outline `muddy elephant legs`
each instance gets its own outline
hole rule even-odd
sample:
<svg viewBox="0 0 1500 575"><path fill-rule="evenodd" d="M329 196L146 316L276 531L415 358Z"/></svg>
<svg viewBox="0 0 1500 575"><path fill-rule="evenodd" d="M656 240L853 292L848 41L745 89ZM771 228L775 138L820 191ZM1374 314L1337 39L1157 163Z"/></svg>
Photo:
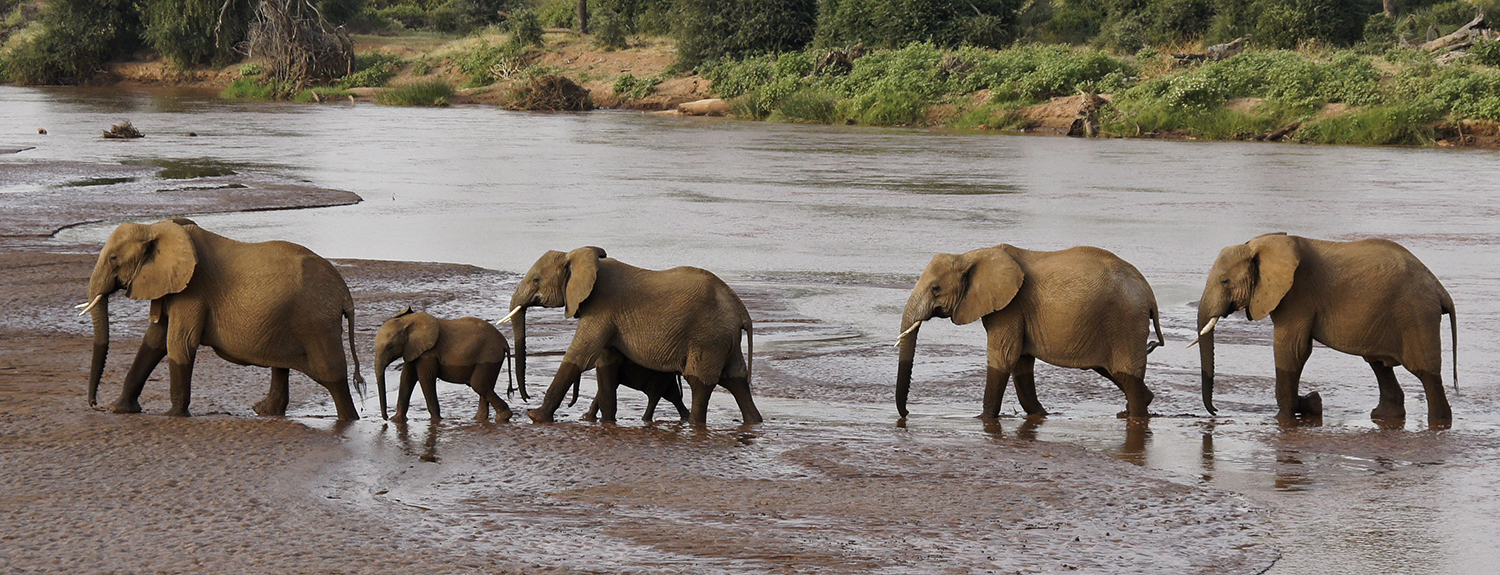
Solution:
<svg viewBox="0 0 1500 575"><path fill-rule="evenodd" d="M509 421L513 414L509 405L495 393L495 387L499 374L502 369L502 363L484 363L476 366L470 381L471 388L481 397L475 419L479 421L488 420L490 408L495 408L495 422L504 422Z"/></svg>
<svg viewBox="0 0 1500 575"><path fill-rule="evenodd" d="M286 410L289 404L289 368L273 368L271 370L271 383L266 396L254 405L253 409L256 414L262 416L273 416L278 417L285 416Z"/></svg>
<svg viewBox="0 0 1500 575"><path fill-rule="evenodd" d="M624 359L623 355L612 348L602 350L596 363L596 378L598 387L594 402L598 408L598 417L601 422L615 423L618 409L617 394L619 383L619 371Z"/></svg>
<svg viewBox="0 0 1500 575"><path fill-rule="evenodd" d="M989 365L987 369L986 387L984 395L982 411L979 417L981 419L990 420L998 418L999 413L1006 385L1010 377L1010 373L1006 368Z"/></svg>
<svg viewBox="0 0 1500 575"><path fill-rule="evenodd" d="M742 415L742 424L757 424L762 423L763 419L753 401L749 384L746 377L732 377L723 379L721 383L734 397Z"/></svg>
<svg viewBox="0 0 1500 575"><path fill-rule="evenodd" d="M1293 325L1286 325L1284 330L1281 324L1275 326L1274 337L1274 347L1276 370L1276 386L1275 391L1278 407L1277 420L1287 424L1300 415L1322 416L1321 398L1316 392L1303 396L1298 395L1300 384L1300 377L1306 362L1310 355L1312 342L1310 332Z"/></svg>
<svg viewBox="0 0 1500 575"><path fill-rule="evenodd" d="M551 384L545 393L541 406L528 410L527 415L534 423L549 423L555 421L555 411L561 406L567 391L581 376L583 369L575 362L564 360L560 366Z"/></svg>
<svg viewBox="0 0 1500 575"><path fill-rule="evenodd" d="M1035 380L1034 376L1035 356L1024 355L1019 358L1014 369L1013 377L1017 398L1023 409L1028 416L1044 416L1048 413L1042 406L1036 397ZM1001 384L1002 388L1004 384L1002 380Z"/></svg>
<svg viewBox="0 0 1500 575"><path fill-rule="evenodd" d="M1396 420L1405 418L1406 414L1404 403L1404 395L1394 373L1393 368L1380 361L1366 358L1375 374L1379 390L1379 403L1371 412L1370 416L1374 419Z"/></svg>
<svg viewBox="0 0 1500 575"><path fill-rule="evenodd" d="M114 413L141 413L139 398L151 373L167 354L166 341L166 326L164 322L157 322L149 325L143 338L142 344L132 365L125 378L120 397L112 406Z"/></svg>
<svg viewBox="0 0 1500 575"><path fill-rule="evenodd" d="M1102 368L1095 368L1096 372L1110 380L1126 395L1127 403L1127 409L1117 414L1117 417L1126 418L1142 418L1149 417L1149 405L1154 399L1154 394L1144 385L1143 374L1138 374L1126 372L1110 372Z"/></svg>
<svg viewBox="0 0 1500 575"><path fill-rule="evenodd" d="M1436 429L1446 429L1451 426L1452 412L1443 387L1441 376L1436 373L1420 370L1412 371L1422 381L1426 393L1429 415L1429 427Z"/></svg>
<svg viewBox="0 0 1500 575"><path fill-rule="evenodd" d="M169 416L186 417L190 415L189 409L191 389L191 382L195 359L196 351L190 351L185 361L180 361L169 358L169 393L172 406L165 414Z"/></svg>

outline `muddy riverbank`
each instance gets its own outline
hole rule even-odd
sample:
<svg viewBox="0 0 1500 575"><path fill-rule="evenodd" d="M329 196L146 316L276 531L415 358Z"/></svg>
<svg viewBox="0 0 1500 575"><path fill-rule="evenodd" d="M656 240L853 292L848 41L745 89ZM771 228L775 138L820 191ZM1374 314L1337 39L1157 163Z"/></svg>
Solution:
<svg viewBox="0 0 1500 575"><path fill-rule="evenodd" d="M8 214L32 214L0 221L8 248L0 253L0 297L7 311L0 338L0 435L3 439L0 566L11 572L387 572L408 568L432 572L925 573L935 571L1258 573L1280 555L1267 538L1266 508L1245 498L1064 443L1039 442L1020 420L1006 421L981 433L896 428L883 414L855 427L839 421L867 407L828 403L809 411L795 378L777 377L777 353L756 383L770 422L739 429L724 406L714 409L709 430L694 430L671 421L645 426L490 424L455 418L438 423L387 424L374 416L374 397L363 402L364 420L334 424L325 392L301 376L293 376L292 418L256 418L249 409L268 382L264 369L234 366L205 353L198 357L191 419L162 417L167 400L163 369L146 385L144 415L118 415L89 408L82 397L89 345L88 322L69 311L86 283L95 247L39 239L35 230L56 229L95 209L149 220L169 213L118 189L112 195L50 181L75 182L78 164L0 168L0 179L41 187L0 196ZM341 260L336 262L357 296L359 346L365 362L379 319L408 304L438 312L493 308L507 295L516 274L460 265ZM145 321L143 304L116 297L114 351L100 396L111 401ZM213 189L192 190L198 212L285 206L281 187L244 180L232 199ZM773 291L741 290L767 330L804 329L811 321L786 311ZM565 342L569 326L558 318L537 317L532 324L538 350ZM473 396L452 385L442 397L454 414L468 411ZM83 170L131 172L117 177L151 182L160 172L107 166ZM621 412L638 414L641 398L627 397Z"/></svg>

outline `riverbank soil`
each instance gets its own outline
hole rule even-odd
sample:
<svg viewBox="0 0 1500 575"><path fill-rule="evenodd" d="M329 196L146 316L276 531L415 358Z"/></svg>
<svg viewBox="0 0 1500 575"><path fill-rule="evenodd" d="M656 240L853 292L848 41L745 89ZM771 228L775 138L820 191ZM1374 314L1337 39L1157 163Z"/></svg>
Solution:
<svg viewBox="0 0 1500 575"><path fill-rule="evenodd" d="M292 377L290 418L255 417L249 408L270 384L267 369L230 365L204 348L196 361L190 418L168 418L166 369L157 369L140 400L145 414L124 415L88 407L84 398L92 333L88 318L74 315L98 248L38 239L32 229L58 229L76 220L71 195L48 188L0 194L0 209L36 214L34 220L0 220L0 303L0 454L0 571L23 573L253 572L258 573L665 573L984 573L1261 573L1280 556L1269 540L1267 510L1243 497L1065 443L1034 441L1037 423L1009 418L976 435L891 426L885 405L868 425L848 426L818 414L865 408L833 404L795 414L780 406L802 382L771 361L755 365L765 425L741 427L732 421L733 404L712 409L709 429L694 429L672 420L650 425L489 423L465 419L476 398L458 385L441 395L450 419L398 425L377 418L378 403L366 395L358 422L336 423L327 393L299 374ZM382 320L407 305L438 312L509 294L518 274L459 265L368 261L335 261L354 292L358 314L355 340L369 381L373 335ZM147 316L145 303L114 297L111 353L99 399L106 406L115 398ZM573 323L541 310L531 315L533 393L539 394ZM746 303L757 317L786 318L774 293L746 290ZM141 219L172 216L167 206L144 208L122 193L119 208ZM274 204L282 193L247 183L238 193ZM622 422L639 414L640 398L622 391ZM1111 420L1128 436L1143 442L1146 429ZM204 200L245 209L205 189ZM16 173L0 163L0 184ZM327 191L324 200L335 204L343 192ZM47 171L45 164L31 163L31 175ZM532 402L510 398L517 411Z"/></svg>

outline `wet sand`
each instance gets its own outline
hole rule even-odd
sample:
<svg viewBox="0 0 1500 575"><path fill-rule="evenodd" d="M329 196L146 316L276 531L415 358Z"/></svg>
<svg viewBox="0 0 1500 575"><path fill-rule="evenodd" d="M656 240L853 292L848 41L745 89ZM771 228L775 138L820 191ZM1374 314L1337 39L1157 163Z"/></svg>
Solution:
<svg viewBox="0 0 1500 575"><path fill-rule="evenodd" d="M0 568L14 572L392 572L406 567L430 572L791 573L937 572L1260 573L1281 555L1269 539L1268 507L1249 498L1065 442L1037 441L1038 423L1009 418L988 428L962 415L921 419L909 429L891 425L888 392L848 392L798 363L808 357L789 350L758 354L756 393L768 423L743 429L717 397L707 430L687 428L661 410L657 425L634 422L643 399L622 391L621 425L490 423L469 421L474 396L457 386L443 384L444 421L396 425L378 420L373 396L361 405L363 420L337 425L325 392L300 375L292 376L292 418L261 418L249 410L270 381L266 369L233 366L205 352L198 355L191 418L167 418L165 369L152 376L141 399L145 415L118 415L88 408L84 396L90 340L88 319L74 316L98 247L61 245L35 232L73 224L85 210L41 189L4 195L5 212L32 215L1 221L0 292L6 320L0 331L0 450ZM410 304L447 316L501 309L517 274L468 266L352 260L336 262L356 296L358 345L367 380L371 380L369 347L381 319ZM115 297L112 355L99 396L106 405L114 397L145 323L145 304ZM819 329L785 308L775 290L741 289L765 331ZM242 205L206 190L200 212L232 210L287 196L268 186L234 188ZM532 313L533 350L561 349L571 328L559 314ZM116 209L94 197L87 208L144 219L177 215L131 200ZM889 352L856 346L835 353L841 361L885 361ZM538 354L531 370L532 391L539 394L556 359ZM1128 443L1145 441L1147 431L1106 420ZM934 383L920 393L939 395Z"/></svg>

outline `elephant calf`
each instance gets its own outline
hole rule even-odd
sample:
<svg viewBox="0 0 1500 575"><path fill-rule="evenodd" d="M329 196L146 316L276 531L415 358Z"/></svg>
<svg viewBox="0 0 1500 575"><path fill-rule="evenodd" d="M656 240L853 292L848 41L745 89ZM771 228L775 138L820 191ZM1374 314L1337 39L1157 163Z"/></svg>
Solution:
<svg viewBox="0 0 1500 575"><path fill-rule="evenodd" d="M1456 355L1457 332L1453 299L1430 270L1403 246L1387 240L1323 241L1274 232L1222 250L1209 273L1198 311L1198 318L1204 406L1213 414L1214 341L1213 331L1219 319L1243 308L1251 321L1269 316L1273 322L1278 420L1289 421L1300 415L1321 415L1321 398L1315 393L1298 397L1300 376L1315 341L1342 352L1362 356L1375 372L1381 399L1370 415L1376 419L1404 419L1404 398L1392 367L1401 365L1421 380L1427 395L1429 426L1446 427L1453 417L1441 381L1441 315L1449 315Z"/></svg>
<svg viewBox="0 0 1500 575"><path fill-rule="evenodd" d="M641 391L647 395L648 402L642 418L646 423L654 420L654 412L660 399L665 398L673 404L682 420L689 420L690 414L682 400L683 396L677 374L648 369L628 360L615 364L614 380L620 385ZM600 408L597 396L591 403L586 413L580 419L584 421L595 421ZM579 383L575 382L574 399L576 401ZM599 366L595 369L609 369L611 366Z"/></svg>
<svg viewBox="0 0 1500 575"><path fill-rule="evenodd" d="M1088 246L1049 252L1030 251L1003 244L959 254L937 254L923 272L911 294L903 315L896 391L898 412L905 418L917 333L922 322L933 317L946 317L959 326L981 319L987 334L988 372L981 419L997 418L1007 380L1013 376L1018 399L1028 415L1047 414L1036 398L1033 373L1035 359L1064 367L1094 369L1126 393L1128 417L1146 417L1153 395L1143 383L1147 354L1162 341L1158 309L1150 286L1135 267L1105 250ZM1153 322L1158 341L1147 344Z"/></svg>
<svg viewBox="0 0 1500 575"><path fill-rule="evenodd" d="M441 418L436 392L436 379L469 385L480 397L476 420L487 420L491 405L495 408L497 422L509 421L513 411L495 392L495 386L504 362L510 355L509 344L498 329L483 319L468 317L452 320L441 319L407 308L384 323L377 333L375 344L377 385L383 418L387 415L385 371L399 357L405 362L402 371L396 413L388 419L404 422L415 383L420 382L431 419Z"/></svg>

